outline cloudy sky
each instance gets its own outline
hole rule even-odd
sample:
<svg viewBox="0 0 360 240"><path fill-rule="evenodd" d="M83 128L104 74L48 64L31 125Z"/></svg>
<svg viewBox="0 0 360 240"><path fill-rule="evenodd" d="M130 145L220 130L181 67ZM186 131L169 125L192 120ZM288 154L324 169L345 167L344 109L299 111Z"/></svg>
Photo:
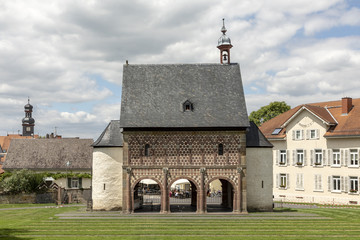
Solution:
<svg viewBox="0 0 360 240"><path fill-rule="evenodd" d="M360 1L356 0L231 0L227 1L211 0L131 0L82 0L22 1L0 1L0 135L16 133L20 130L24 107L29 96L34 109L33 116L36 120L35 133L43 136L54 131L65 137L97 138L111 119L119 119L120 110L122 67L127 59L130 63L219 63L219 55L217 45L223 18L233 45L231 61L240 63L247 104L249 113L272 101L285 101L293 107L299 104L340 99L345 96L360 98Z"/></svg>

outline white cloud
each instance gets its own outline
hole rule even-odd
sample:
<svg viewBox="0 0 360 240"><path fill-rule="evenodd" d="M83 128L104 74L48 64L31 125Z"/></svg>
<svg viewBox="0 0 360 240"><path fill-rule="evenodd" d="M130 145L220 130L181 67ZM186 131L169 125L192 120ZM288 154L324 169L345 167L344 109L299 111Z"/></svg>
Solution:
<svg viewBox="0 0 360 240"><path fill-rule="evenodd" d="M120 118L120 92L111 85L121 86L122 67L126 59L131 63L204 63L219 62L219 53L216 48L217 40L220 36L221 18L226 18L227 33L233 44L231 60L240 63L244 85L256 93L247 97L248 110L257 108L271 101L284 99L292 104L321 101L340 98L342 94L357 97L360 56L358 31L351 36L337 36L317 38L318 34L331 32L335 28L358 27L360 10L344 0L274 0L214 1L166 0L146 1L142 0L126 1L79 0L75 1L7 1L0 3L0 106L4 114L1 119L1 135L9 129L18 129L23 115L23 108L29 95L35 104L36 129L44 135L56 126L63 135L97 137L110 120Z"/></svg>

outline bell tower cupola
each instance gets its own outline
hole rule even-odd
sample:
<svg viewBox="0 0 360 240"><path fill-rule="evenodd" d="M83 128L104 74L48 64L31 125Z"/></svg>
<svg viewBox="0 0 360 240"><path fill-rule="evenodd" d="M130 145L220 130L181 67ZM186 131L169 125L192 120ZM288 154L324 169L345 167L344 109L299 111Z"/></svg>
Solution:
<svg viewBox="0 0 360 240"><path fill-rule="evenodd" d="M220 51L220 63L223 64L230 64L230 50L233 46L231 45L231 41L229 37L225 34L227 30L225 27L224 20L223 18L223 25L221 29L221 32L224 34L219 38L217 47Z"/></svg>
<svg viewBox="0 0 360 240"><path fill-rule="evenodd" d="M32 117L32 111L33 107L30 103L30 99L28 97L28 104L27 104L24 106L25 116L22 120L23 132L22 136L32 136L34 135L34 131L35 121Z"/></svg>

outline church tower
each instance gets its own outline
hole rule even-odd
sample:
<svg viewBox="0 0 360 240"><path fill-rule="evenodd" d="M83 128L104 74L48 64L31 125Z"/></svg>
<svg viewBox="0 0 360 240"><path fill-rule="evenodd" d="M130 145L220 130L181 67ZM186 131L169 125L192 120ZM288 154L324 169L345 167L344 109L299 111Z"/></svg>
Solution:
<svg viewBox="0 0 360 240"><path fill-rule="evenodd" d="M34 131L35 121L32 117L32 111L33 107L30 103L30 99L28 99L28 104L27 104L24 106L25 116L22 120L23 132L22 136L32 136L34 135Z"/></svg>
<svg viewBox="0 0 360 240"><path fill-rule="evenodd" d="M220 63L223 64L230 64L230 50L232 47L230 38L225 34L227 30L226 29L224 23L224 18L223 21L223 27L221 28L221 32L224 34L219 38L217 47L220 51Z"/></svg>

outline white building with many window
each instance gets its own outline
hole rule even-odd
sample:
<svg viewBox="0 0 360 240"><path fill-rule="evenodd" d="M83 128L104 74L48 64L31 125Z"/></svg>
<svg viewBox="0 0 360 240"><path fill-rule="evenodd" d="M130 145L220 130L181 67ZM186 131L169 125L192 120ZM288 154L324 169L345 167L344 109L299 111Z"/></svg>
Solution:
<svg viewBox="0 0 360 240"><path fill-rule="evenodd" d="M360 99L344 98L340 101L325 102L300 105L262 124L260 128L263 133L274 146L273 151L274 187L273 191L275 200L280 200L290 202L311 202L323 204L360 204L359 187L360 170L359 165L360 137Z"/></svg>

